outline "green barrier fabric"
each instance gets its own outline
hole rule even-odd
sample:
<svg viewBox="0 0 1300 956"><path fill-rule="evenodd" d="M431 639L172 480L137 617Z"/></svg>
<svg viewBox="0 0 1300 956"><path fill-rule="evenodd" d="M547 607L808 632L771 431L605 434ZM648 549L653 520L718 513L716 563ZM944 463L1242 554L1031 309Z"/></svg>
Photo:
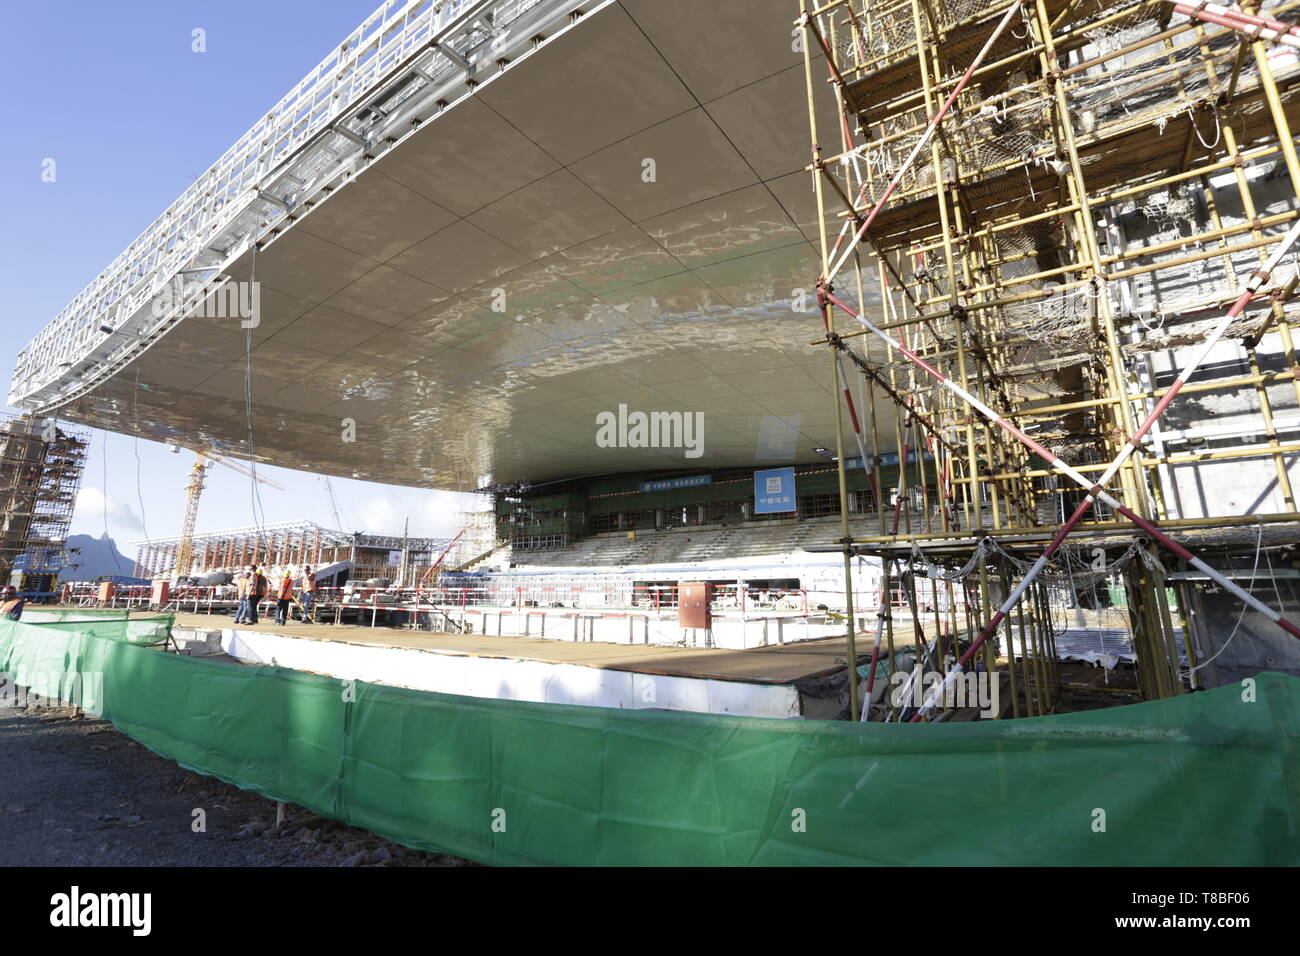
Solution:
<svg viewBox="0 0 1300 956"><path fill-rule="evenodd" d="M166 614L147 617L134 617L128 620L27 622L47 629L66 630L126 643L153 645L165 643L169 638L175 615Z"/></svg>
<svg viewBox="0 0 1300 956"><path fill-rule="evenodd" d="M130 612L128 608L59 608L36 605L25 605L21 619L28 623L41 623L75 621L123 620L128 619Z"/></svg>
<svg viewBox="0 0 1300 956"><path fill-rule="evenodd" d="M4 621L0 626L0 671L62 688L81 676L87 706L148 747L185 767L368 829L405 844L493 863L630 864L856 864L1283 865L1300 863L1300 763L1297 744L1300 680L1273 672L1258 676L1252 694L1235 685L1164 701L1040 719L907 726L727 717L488 700L343 681L275 667L249 667L183 656L71 630Z"/></svg>

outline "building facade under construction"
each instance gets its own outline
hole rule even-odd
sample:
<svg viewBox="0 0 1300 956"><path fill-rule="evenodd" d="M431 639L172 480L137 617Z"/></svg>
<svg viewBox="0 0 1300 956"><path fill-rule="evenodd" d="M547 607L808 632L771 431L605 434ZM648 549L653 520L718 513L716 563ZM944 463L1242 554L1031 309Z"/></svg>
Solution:
<svg viewBox="0 0 1300 956"><path fill-rule="evenodd" d="M0 422L0 579L9 584L13 572L19 572L19 586L23 574L56 575L62 565L63 552L77 497L88 447L88 432L48 419L31 416L11 416Z"/></svg>
<svg viewBox="0 0 1300 956"><path fill-rule="evenodd" d="M200 579L223 573L230 574L250 566L301 570L305 565L316 569L321 586L331 582L382 580L385 586L414 587L452 543L451 539L344 532L326 528L308 520L193 534L191 542L192 556L181 577ZM135 576L141 578L172 577L183 542L180 536L135 541L136 555Z"/></svg>

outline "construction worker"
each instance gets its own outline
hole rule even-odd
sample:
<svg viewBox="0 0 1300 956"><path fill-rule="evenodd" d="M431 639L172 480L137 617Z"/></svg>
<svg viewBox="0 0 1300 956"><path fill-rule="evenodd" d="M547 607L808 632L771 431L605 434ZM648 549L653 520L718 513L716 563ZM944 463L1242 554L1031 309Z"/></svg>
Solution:
<svg viewBox="0 0 1300 956"><path fill-rule="evenodd" d="M277 602L275 623L282 626L287 623L290 615L290 606L293 600L293 581L290 568L286 567L283 572L276 594Z"/></svg>
<svg viewBox="0 0 1300 956"><path fill-rule="evenodd" d="M25 601L18 593L14 586L10 585L4 587L0 594L0 619L4 619L16 621L20 620Z"/></svg>
<svg viewBox="0 0 1300 956"><path fill-rule="evenodd" d="M251 566L238 575L235 582L238 603L233 623L239 624L244 623L255 623L254 611L250 606L250 600L255 572L255 568Z"/></svg>
<svg viewBox="0 0 1300 956"><path fill-rule="evenodd" d="M316 587L316 578L311 566L305 566L302 577L302 585L300 601L301 605L302 619L304 623L314 623L314 599Z"/></svg>
<svg viewBox="0 0 1300 956"><path fill-rule="evenodd" d="M268 582L262 568L260 566L253 569L253 575L250 587L249 604L249 619L244 623L256 624L258 620L258 606L265 597L268 590Z"/></svg>

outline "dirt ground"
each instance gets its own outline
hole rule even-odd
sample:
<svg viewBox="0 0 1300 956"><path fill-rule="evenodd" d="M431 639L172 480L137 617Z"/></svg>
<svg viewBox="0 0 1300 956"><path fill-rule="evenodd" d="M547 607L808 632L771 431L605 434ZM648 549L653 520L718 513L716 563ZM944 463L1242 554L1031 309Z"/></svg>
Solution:
<svg viewBox="0 0 1300 956"><path fill-rule="evenodd" d="M287 806L285 825L275 828L276 804L253 793L186 771L116 731L107 721L74 717L69 708L0 709L0 866L363 866L396 867L469 866L477 864L450 856L407 849L360 829L317 818L301 807ZM194 833L195 810L204 810L206 830Z"/></svg>

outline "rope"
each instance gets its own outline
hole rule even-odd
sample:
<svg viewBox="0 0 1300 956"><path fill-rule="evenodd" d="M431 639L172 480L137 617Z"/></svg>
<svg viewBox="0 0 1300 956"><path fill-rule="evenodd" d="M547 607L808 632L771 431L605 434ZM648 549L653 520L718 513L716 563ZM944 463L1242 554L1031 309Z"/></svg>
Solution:
<svg viewBox="0 0 1300 956"><path fill-rule="evenodd" d="M1247 612L1248 606L1243 602L1240 609L1239 615L1232 631L1216 653L1208 659L1197 665L1183 672L1189 679L1192 674L1216 660L1227 648L1235 637ZM1262 541L1264 524L1261 520L1259 526L1254 563L1252 568L1251 583L1248 590L1253 592L1257 574L1260 556L1263 552Z"/></svg>
<svg viewBox="0 0 1300 956"><path fill-rule="evenodd" d="M252 325L245 328L244 400L245 404L247 441L250 469L250 501L253 523L265 551L269 551L270 537L264 529L265 517L258 486L251 393L251 378L252 374L251 347ZM257 242L253 241L251 251L250 274L249 283L251 288L256 279Z"/></svg>
<svg viewBox="0 0 1300 956"><path fill-rule="evenodd" d="M137 361L135 368L135 375L133 397L133 449L136 465L137 498L140 509L140 515L143 534L145 539L149 538L147 526L145 507L143 501L141 475L141 462L139 452L139 428L138 405L139 377L139 365Z"/></svg>
<svg viewBox="0 0 1300 956"><path fill-rule="evenodd" d="M103 534L105 540L111 541L108 525L108 509L109 505L108 484L108 461L107 438L108 433L106 429L101 429L102 438L101 443L103 479L102 504ZM112 552L114 563L119 575L123 573L120 561L118 560L116 545L112 542Z"/></svg>
<svg viewBox="0 0 1300 956"><path fill-rule="evenodd" d="M1062 570L1044 570L1044 576L1061 586L1078 581L1085 584L1109 577L1124 568L1134 560L1141 560L1149 570L1164 574L1165 570L1158 557L1142 547L1142 539L1133 539L1117 559L1098 566L1085 560L1081 554L1087 550L1086 545L1075 548L1063 547L1059 553L1064 556L1066 567ZM1034 562L1023 559L1000 544L993 538L987 537L980 540L971 556L962 567L954 571L946 570L936 564L915 541L912 545L911 559L923 567L926 577L955 583L963 580L975 570L982 557L998 556L1009 565L1023 574L1033 568ZM1071 561L1078 561L1078 571L1071 568Z"/></svg>
<svg viewBox="0 0 1300 956"><path fill-rule="evenodd" d="M1195 117L1195 106L1189 103L1187 110L1190 124L1202 146L1208 150L1211 150L1217 147L1221 138L1221 128L1218 110L1214 110L1213 114L1215 122L1215 137L1213 143L1207 143L1201 135L1200 130Z"/></svg>

